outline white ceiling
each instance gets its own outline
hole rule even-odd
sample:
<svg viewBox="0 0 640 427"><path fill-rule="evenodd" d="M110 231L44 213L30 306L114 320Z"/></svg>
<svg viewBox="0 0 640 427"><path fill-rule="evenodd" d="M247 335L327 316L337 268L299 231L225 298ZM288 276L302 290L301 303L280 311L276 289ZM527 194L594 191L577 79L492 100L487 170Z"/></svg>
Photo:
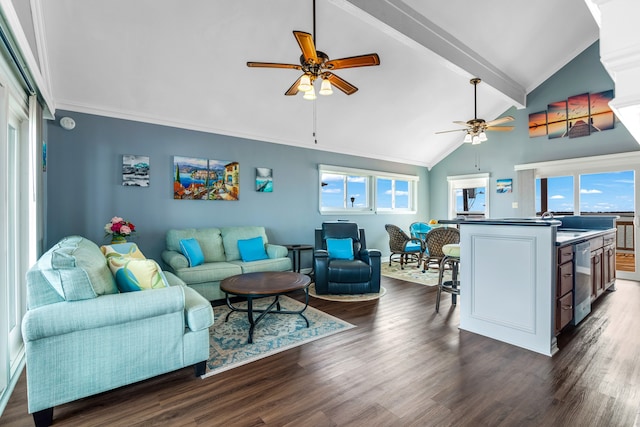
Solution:
<svg viewBox="0 0 640 427"><path fill-rule="evenodd" d="M599 29L583 0L483 0L317 0L316 47L334 59L375 52L381 57L381 66L339 70L335 73L360 89L349 97L338 91L313 102L283 95L300 74L297 70L248 68L246 61L299 63L300 50L291 31L313 31L312 0L32 0L39 64L56 108L160 124L431 167L461 144L463 132L434 135L438 131L457 128L451 121L473 119L473 89L468 80L476 75L484 80L478 87L478 116L489 122L513 106L526 107L526 94L539 85L597 39ZM314 144L314 116L318 141Z"/></svg>

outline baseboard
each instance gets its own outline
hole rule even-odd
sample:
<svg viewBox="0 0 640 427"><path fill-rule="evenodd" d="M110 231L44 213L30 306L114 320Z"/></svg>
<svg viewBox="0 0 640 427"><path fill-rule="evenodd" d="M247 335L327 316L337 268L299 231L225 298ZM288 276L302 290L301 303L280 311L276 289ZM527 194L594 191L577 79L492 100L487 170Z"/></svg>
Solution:
<svg viewBox="0 0 640 427"><path fill-rule="evenodd" d="M21 355L18 363L18 367L15 371L13 376L10 379L6 389L4 391L0 397L0 417L1 417L15 387L25 366L26 359L24 350Z"/></svg>

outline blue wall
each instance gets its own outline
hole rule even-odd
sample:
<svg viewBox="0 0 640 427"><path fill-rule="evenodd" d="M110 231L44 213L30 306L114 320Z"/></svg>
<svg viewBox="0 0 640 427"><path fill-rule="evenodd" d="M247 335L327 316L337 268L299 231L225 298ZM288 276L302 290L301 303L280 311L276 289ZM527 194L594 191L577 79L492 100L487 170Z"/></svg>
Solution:
<svg viewBox="0 0 640 427"><path fill-rule="evenodd" d="M160 260L166 229L173 228L261 225L266 227L269 240L273 243L313 243L313 232L324 220L351 219L366 229L368 246L381 249L388 256L388 237L383 225L393 223L407 229L412 222L427 218L428 206L427 198L428 176L426 168L245 139L73 112L57 111L56 117L71 116L78 124L72 132L62 129L57 121L48 123L47 136L48 147L46 250L64 236L75 234L84 236L100 244L105 242L103 227L114 215L120 216L134 223L139 231L136 241L147 257ZM318 163L420 176L418 213L414 215L399 215L395 214L324 216L319 215L319 191ZM173 156L199 157L240 162L240 201L173 200ZM150 156L150 187L125 187L121 185L122 171L122 154ZM274 193L255 192L255 167L273 168ZM308 253L302 264L311 264Z"/></svg>
<svg viewBox="0 0 640 427"><path fill-rule="evenodd" d="M70 116L77 121L74 131L64 131L56 121L47 125L48 167L45 179L47 190L46 249L66 235L79 234L98 242L105 242L102 231L105 223L116 214L133 222L139 229L137 241L146 255L159 260L166 230L172 228L248 225L265 225L271 243L313 243L313 230L325 220L349 219L357 222L366 229L369 247L382 249L384 257L388 255L388 238L383 225L391 222L406 229L413 221L447 217L447 176L490 172L490 210L493 217L514 216L512 202L518 200L516 175L513 168L517 164L634 151L638 151L640 146L619 122L614 129L580 138L570 139L528 138L528 114L546 109L548 103L562 100L577 94L598 92L614 88L613 82L599 61L599 46L596 42L528 96L528 108L521 110L510 109L505 113L516 117L514 132L489 134L489 140L481 145L464 144L428 172L426 168L245 139L79 113L58 111L57 117ZM379 215L321 216L318 211L318 167L319 163L420 176L418 213L414 215ZM173 156L186 156L238 161L241 169L240 201L235 202L209 201L179 201L172 198ZM150 156L151 174L150 188L122 187L121 182L121 166L124 153ZM273 168L274 193L259 193L254 190L255 167ZM514 192L496 195L496 179L512 177Z"/></svg>
<svg viewBox="0 0 640 427"><path fill-rule="evenodd" d="M479 145L464 144L432 169L429 174L430 184L430 216L437 218L447 218L448 194L447 176L452 176L479 173L490 173L490 217L510 217L517 213L511 203L518 200L516 175L513 165L571 158L584 157L640 150L640 146L620 122L616 122L613 129L578 138L547 139L547 137L528 138L528 114L546 110L549 103L565 100L571 96L587 93L594 93L614 89L614 83L600 62L598 41L596 42L527 96L527 108L522 110L510 109L504 113L515 118L515 129L511 132L488 132L489 140ZM496 194L496 181L503 178L513 178L513 193ZM484 119L491 120L492 116Z"/></svg>

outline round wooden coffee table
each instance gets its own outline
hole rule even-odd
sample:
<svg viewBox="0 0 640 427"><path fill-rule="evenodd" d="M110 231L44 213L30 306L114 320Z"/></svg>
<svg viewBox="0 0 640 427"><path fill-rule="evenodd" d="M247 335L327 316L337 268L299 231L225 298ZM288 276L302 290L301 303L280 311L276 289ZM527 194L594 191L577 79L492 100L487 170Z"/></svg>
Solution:
<svg viewBox="0 0 640 427"><path fill-rule="evenodd" d="M308 276L294 272L256 272L237 275L224 279L220 285L220 289L226 293L226 303L230 310L226 317L225 323L233 312L247 312L250 325L248 337L248 343L252 343L255 326L266 315L271 312L275 314L296 314L301 316L309 328L309 322L303 313L307 309L309 298L308 288L311 280ZM305 305L300 311L289 311L281 310L279 296L299 290L305 291ZM271 297L275 297L273 302L266 309L253 309L253 300L256 298ZM239 308L233 305L230 300L230 295L247 298L247 309ZM254 312L261 313L258 317L254 319ZM272 310L276 306L276 311Z"/></svg>

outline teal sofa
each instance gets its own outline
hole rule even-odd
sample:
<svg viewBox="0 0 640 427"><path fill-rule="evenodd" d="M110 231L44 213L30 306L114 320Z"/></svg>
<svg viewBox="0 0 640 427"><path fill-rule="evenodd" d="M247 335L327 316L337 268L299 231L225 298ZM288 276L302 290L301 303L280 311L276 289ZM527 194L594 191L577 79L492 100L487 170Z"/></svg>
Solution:
<svg viewBox="0 0 640 427"><path fill-rule="evenodd" d="M195 366L196 375L203 375L209 355L209 329L214 319L211 304L171 273L164 273L170 287L134 292L120 293L104 255L96 244L80 236L72 236L63 239L44 254L27 273L27 311L22 323L22 331L26 352L28 410L32 413L37 426L52 424L54 406L113 389L191 365Z"/></svg>
<svg viewBox="0 0 640 427"><path fill-rule="evenodd" d="M268 243L265 227L255 226L236 226L238 227L171 229L166 234L166 248L162 253L162 258L170 270L190 287L194 289L210 301L225 299L225 294L220 289L220 282L224 279L235 275L252 272L277 271L290 271L292 267L292 262L288 255L287 247ZM252 239L257 237L262 237L268 259L243 262L238 246L238 240ZM180 240L195 238L198 242L204 256L204 263L190 268L188 259L183 254L180 247Z"/></svg>

